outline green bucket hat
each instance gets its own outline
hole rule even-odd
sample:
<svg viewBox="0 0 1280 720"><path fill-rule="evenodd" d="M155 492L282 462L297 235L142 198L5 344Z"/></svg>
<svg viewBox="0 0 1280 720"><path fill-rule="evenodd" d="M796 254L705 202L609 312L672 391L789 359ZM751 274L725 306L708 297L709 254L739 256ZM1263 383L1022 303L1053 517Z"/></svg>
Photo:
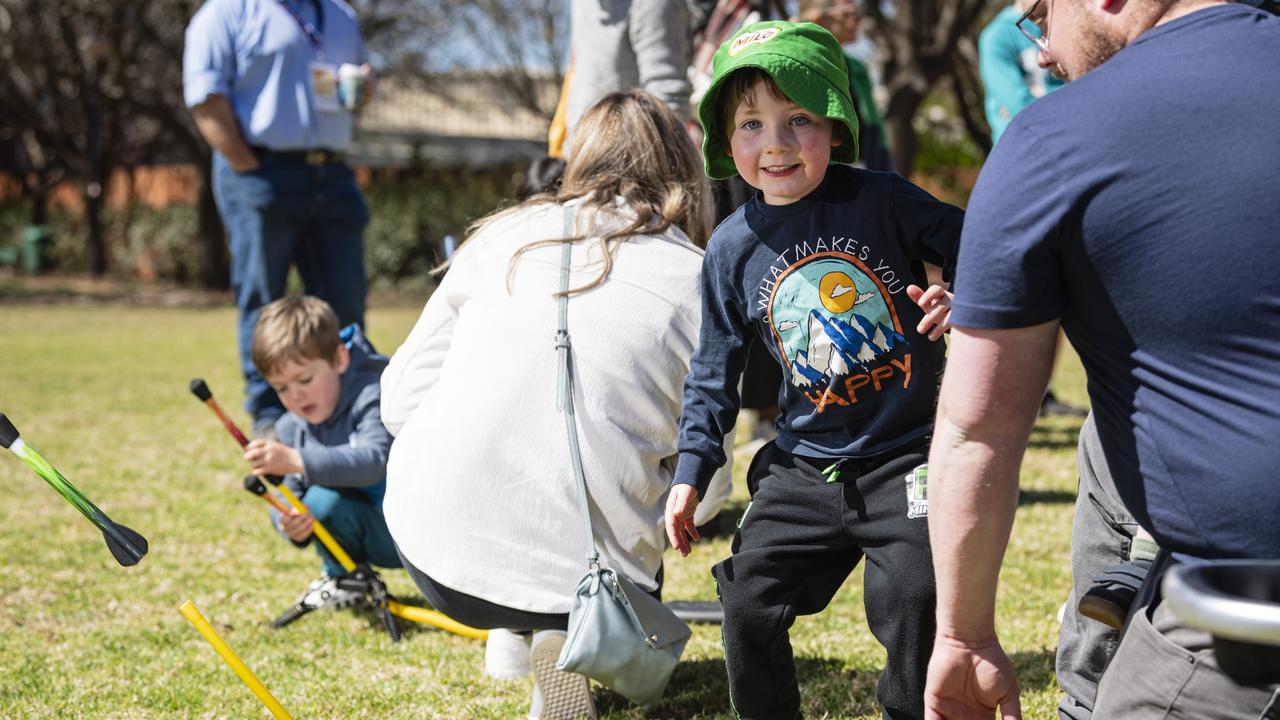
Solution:
<svg viewBox="0 0 1280 720"><path fill-rule="evenodd" d="M808 111L847 125L850 139L832 149L831 162L852 163L858 158L858 123L850 95L850 84L844 52L835 37L827 30L815 24L768 21L745 26L716 51L712 65L712 80L698 106L698 116L704 132L703 149L706 172L712 179L726 179L738 173L727 151L727 140L719 104L720 93L726 79L733 71L746 67L756 67L767 73L791 100Z"/></svg>

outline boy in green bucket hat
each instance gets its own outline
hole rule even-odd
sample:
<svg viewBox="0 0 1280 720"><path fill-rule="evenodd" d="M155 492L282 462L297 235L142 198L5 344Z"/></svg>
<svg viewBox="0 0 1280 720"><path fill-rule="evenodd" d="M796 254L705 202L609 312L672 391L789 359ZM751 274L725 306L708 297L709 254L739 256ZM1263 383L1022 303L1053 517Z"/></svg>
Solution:
<svg viewBox="0 0 1280 720"><path fill-rule="evenodd" d="M713 569L724 611L723 631L731 701L739 717L781 719L799 716L800 700L788 631L796 616L820 612L864 555L868 557L864 583L867 624L889 654L876 694L888 718L923 718L925 673L934 638L935 589L927 529L926 459L945 348L939 340L949 327L950 295L944 285L930 285L926 268L932 264L949 282L956 258L963 213L892 173L871 172L843 165L857 159L857 127L843 52L830 32L809 23L767 22L747 26L717 50L712 81L699 107L707 174L716 179L739 174L759 192L715 229L702 266L702 334L685 383L676 470L665 516L669 539L682 556L698 538L692 515L715 470L725 462L721 442L735 421L740 401L737 388L748 342L763 342L784 372L776 439L758 451L746 476L752 499L733 542L732 555Z"/></svg>

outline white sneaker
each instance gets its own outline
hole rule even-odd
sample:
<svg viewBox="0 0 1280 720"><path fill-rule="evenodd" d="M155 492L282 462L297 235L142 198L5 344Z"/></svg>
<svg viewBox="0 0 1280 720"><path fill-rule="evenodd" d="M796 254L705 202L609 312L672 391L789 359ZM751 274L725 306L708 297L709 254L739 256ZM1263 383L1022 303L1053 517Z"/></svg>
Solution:
<svg viewBox="0 0 1280 720"><path fill-rule="evenodd" d="M529 674L531 670L530 659L530 649L532 636L531 632L519 633L504 629L491 629L488 634L485 649L484 672L489 676L504 680L517 680Z"/></svg>
<svg viewBox="0 0 1280 720"><path fill-rule="evenodd" d="M592 698L588 679L584 675L557 670L556 665L567 636L566 632L558 630L544 630L534 634L531 641L530 658L535 684L529 715L530 720L595 720L597 716Z"/></svg>

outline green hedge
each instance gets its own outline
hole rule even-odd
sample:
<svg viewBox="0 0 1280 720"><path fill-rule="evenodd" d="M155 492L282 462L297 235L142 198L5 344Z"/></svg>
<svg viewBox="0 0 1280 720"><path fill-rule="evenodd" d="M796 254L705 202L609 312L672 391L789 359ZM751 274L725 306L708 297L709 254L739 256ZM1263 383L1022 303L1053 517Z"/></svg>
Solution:
<svg viewBox="0 0 1280 720"><path fill-rule="evenodd" d="M422 171L411 174L400 173L394 179L376 180L366 188L366 197L371 213L371 220L365 234L366 270L373 288L417 288L433 284L428 272L444 259L443 244L445 235L453 235L460 243L469 224L497 209L514 202L514 193L523 169L508 167L481 171L473 170L444 170Z"/></svg>
<svg viewBox="0 0 1280 720"><path fill-rule="evenodd" d="M443 259L443 238L449 234L461 241L469 224L496 209L512 202L524 168L511 166L480 170L452 169L406 171L375 176L364 192L372 217L365 234L365 255L370 286L377 289L420 288L433 284L429 271ZM124 208L104 210L102 215L110 276L188 284L199 277L200 252L196 241L197 219L194 206L175 205L160 209L137 205ZM87 271L86 228L83 213L55 206L48 214L49 241L42 251L44 271L77 274ZM30 221L30 207L20 200L0 204L0 261L16 257L22 231Z"/></svg>

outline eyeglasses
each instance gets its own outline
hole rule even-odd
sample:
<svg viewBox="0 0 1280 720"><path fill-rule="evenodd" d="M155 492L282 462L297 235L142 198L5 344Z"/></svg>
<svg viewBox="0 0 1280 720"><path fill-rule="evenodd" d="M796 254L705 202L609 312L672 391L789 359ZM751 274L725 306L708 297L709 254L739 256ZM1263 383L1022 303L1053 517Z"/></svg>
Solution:
<svg viewBox="0 0 1280 720"><path fill-rule="evenodd" d="M1026 12L1021 15L1015 23L1018 30L1042 51L1049 52L1049 47L1047 34L1038 23L1030 19L1037 11L1044 0L1036 0Z"/></svg>

